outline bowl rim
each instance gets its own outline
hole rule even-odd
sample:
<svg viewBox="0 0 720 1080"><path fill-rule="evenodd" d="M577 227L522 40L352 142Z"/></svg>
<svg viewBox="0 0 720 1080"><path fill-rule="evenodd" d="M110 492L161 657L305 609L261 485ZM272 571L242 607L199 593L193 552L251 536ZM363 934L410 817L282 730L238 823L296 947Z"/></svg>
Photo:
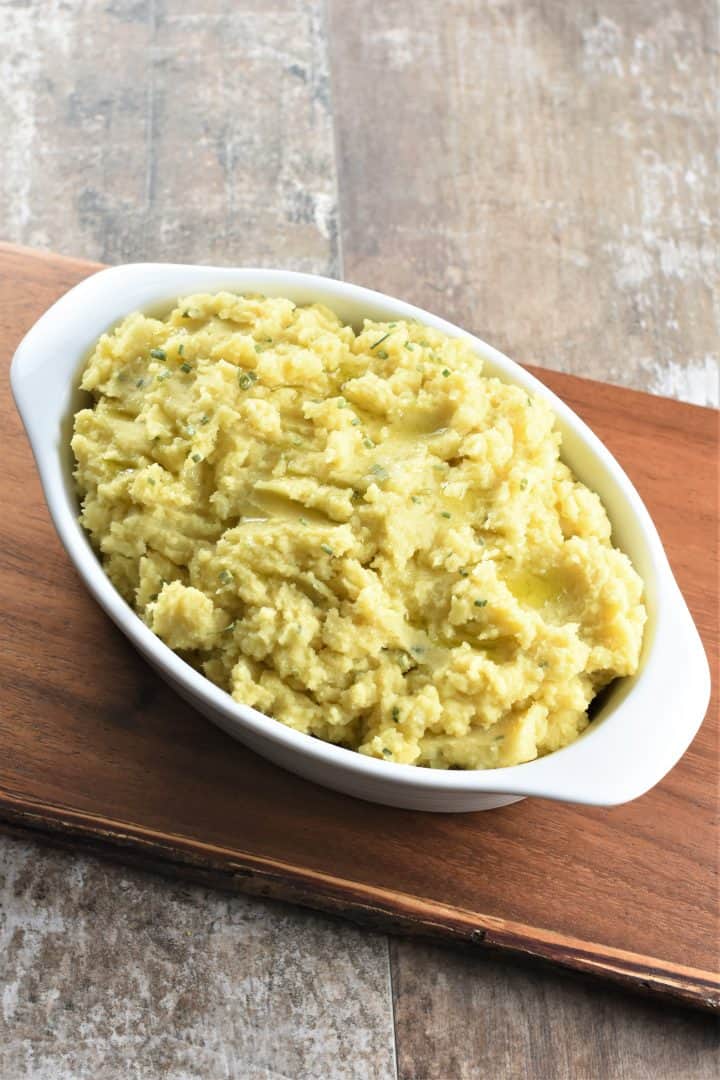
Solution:
<svg viewBox="0 0 720 1080"><path fill-rule="evenodd" d="M635 798L656 784L681 757L703 720L711 692L709 669L702 642L676 583L654 523L631 481L606 447L574 411L536 377L490 345L447 320L397 298L346 282L311 274L276 269L218 267L168 263L132 263L100 270L73 287L49 308L28 331L15 352L11 368L11 386L35 459L51 518L66 551L91 594L138 649L186 691L234 725L332 771L378 784L441 794L496 794L529 795L600 805L613 805ZM115 590L91 548L62 479L62 441L57 432L66 419L66 402L45 403L43 374L50 364L61 364L69 394L83 356L98 336L131 311L151 309L187 293L224 290L256 291L306 302L361 305L371 318L414 318L453 337L463 337L499 376L545 398L566 432L570 432L617 494L640 534L654 579L645 586L655 591L655 626L632 687L615 707L569 746L532 761L491 770L439 770L379 760L296 731L250 707L237 702L182 660L150 630ZM652 726L646 711L654 708L665 718L674 708L683 708L685 720ZM682 663L684 694L669 673ZM635 754L632 769L620 767L627 753ZM67 345L58 361L58 341Z"/></svg>

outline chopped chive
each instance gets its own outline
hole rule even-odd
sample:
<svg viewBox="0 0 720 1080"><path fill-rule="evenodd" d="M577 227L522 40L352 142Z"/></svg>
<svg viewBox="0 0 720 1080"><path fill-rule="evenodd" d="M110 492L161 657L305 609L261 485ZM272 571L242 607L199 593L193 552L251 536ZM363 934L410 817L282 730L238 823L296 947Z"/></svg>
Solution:
<svg viewBox="0 0 720 1080"><path fill-rule="evenodd" d="M299 523L304 526L308 526L308 522L306 518L302 517L299 518Z"/></svg>
<svg viewBox="0 0 720 1080"><path fill-rule="evenodd" d="M487 605L488 602L487 599L476 599L474 602L474 606L479 607L477 608L482 608Z"/></svg>
<svg viewBox="0 0 720 1080"><path fill-rule="evenodd" d="M373 350L390 336L390 331L388 331L373 344L370 347L371 350Z"/></svg>
<svg viewBox="0 0 720 1080"><path fill-rule="evenodd" d="M382 748L382 753L384 757L388 758L392 756L392 751L389 749L385 747Z"/></svg>
<svg viewBox="0 0 720 1080"><path fill-rule="evenodd" d="M443 377L449 377L450 373L449 369L445 368L442 372Z"/></svg>
<svg viewBox="0 0 720 1080"><path fill-rule="evenodd" d="M246 390L257 380L257 375L252 371L242 371L238 377L238 382L241 389Z"/></svg>
<svg viewBox="0 0 720 1080"><path fill-rule="evenodd" d="M411 497L411 501L416 504L418 504L422 502L421 498L417 495L412 495Z"/></svg>
<svg viewBox="0 0 720 1080"><path fill-rule="evenodd" d="M359 418L355 417L356 418L352 419L351 424L353 426L358 426L361 424L361 420Z"/></svg>
<svg viewBox="0 0 720 1080"><path fill-rule="evenodd" d="M264 349L264 345L256 343L254 347L256 353L260 353L265 350Z"/></svg>
<svg viewBox="0 0 720 1080"><path fill-rule="evenodd" d="M424 651L424 647L419 645L411 645L411 651L417 655L421 655Z"/></svg>
<svg viewBox="0 0 720 1080"><path fill-rule="evenodd" d="M139 378L136 382L136 387L141 389L144 385L144 380L143 378Z"/></svg>
<svg viewBox="0 0 720 1080"><path fill-rule="evenodd" d="M337 403L337 408L340 409L344 409L348 407L348 403L344 398L340 398Z"/></svg>
<svg viewBox="0 0 720 1080"><path fill-rule="evenodd" d="M397 322L393 321L394 322L390 322L387 324L389 328L393 329L397 326Z"/></svg>
<svg viewBox="0 0 720 1080"><path fill-rule="evenodd" d="M497 736L496 736L494 741L496 742L500 742L504 740L505 736L502 734Z"/></svg>
<svg viewBox="0 0 720 1080"><path fill-rule="evenodd" d="M183 311L182 316L184 318L192 318L192 317L190 309L185 309L187 310Z"/></svg>
<svg viewBox="0 0 720 1080"><path fill-rule="evenodd" d="M523 478L520 482L520 486L519 484L521 490L525 490L528 486L528 482L527 478Z"/></svg>
<svg viewBox="0 0 720 1080"><path fill-rule="evenodd" d="M330 556L334 556L334 551L329 545L325 544L321 544L321 550L325 553Z"/></svg>
<svg viewBox="0 0 720 1080"><path fill-rule="evenodd" d="M226 584L230 583L234 579L232 574L228 569L224 569L219 572L218 577L221 583Z"/></svg>
<svg viewBox="0 0 720 1080"><path fill-rule="evenodd" d="M178 354L178 355L182 356L184 351L184 343L180 343L177 350Z"/></svg>
<svg viewBox="0 0 720 1080"><path fill-rule="evenodd" d="M528 405L532 405L534 400L528 393L527 398Z"/></svg>
<svg viewBox="0 0 720 1080"><path fill-rule="evenodd" d="M410 351L414 350L415 347L413 343L409 341L408 341L404 343L404 348Z"/></svg>
<svg viewBox="0 0 720 1080"><path fill-rule="evenodd" d="M189 437L191 437L195 435L195 429L193 425L189 424L186 427L186 432Z"/></svg>
<svg viewBox="0 0 720 1080"><path fill-rule="evenodd" d="M166 370L162 372L157 376L159 382L167 379L172 376L172 370Z"/></svg>
<svg viewBox="0 0 720 1080"><path fill-rule="evenodd" d="M461 568L458 572L461 577L466 577L469 575L469 571L467 569Z"/></svg>
<svg viewBox="0 0 720 1080"><path fill-rule="evenodd" d="M185 360L180 366L180 370L186 373L190 373L192 370L192 366Z"/></svg>
<svg viewBox="0 0 720 1080"><path fill-rule="evenodd" d="M368 449L373 449L375 445L369 437L365 437L363 440L363 445Z"/></svg>
<svg viewBox="0 0 720 1080"><path fill-rule="evenodd" d="M156 359L165 360L166 358L166 354L164 350L160 348L151 348L150 351L150 356Z"/></svg>
<svg viewBox="0 0 720 1080"><path fill-rule="evenodd" d="M383 359L387 359L388 357L388 353L384 350L379 350L376 354L377 357Z"/></svg>
<svg viewBox="0 0 720 1080"><path fill-rule="evenodd" d="M234 630L236 625L236 620L234 620L225 627L223 632L230 632Z"/></svg>
<svg viewBox="0 0 720 1080"><path fill-rule="evenodd" d="M451 518L451 513L447 511L441 511L440 516L444 518L449 519Z"/></svg>
<svg viewBox="0 0 720 1080"><path fill-rule="evenodd" d="M394 706L391 711L391 717L394 722L397 722L399 719L400 711L398 706Z"/></svg>
<svg viewBox="0 0 720 1080"><path fill-rule="evenodd" d="M388 472L386 468L378 463L376 463L371 466L370 471L380 479L386 479L388 476Z"/></svg>
<svg viewBox="0 0 720 1080"><path fill-rule="evenodd" d="M197 453L193 453L192 456L192 461L196 463L198 463L202 460L201 455Z"/></svg>
<svg viewBox="0 0 720 1080"><path fill-rule="evenodd" d="M207 414L203 414L203 415L200 420L200 425L204 425L208 423L210 418Z"/></svg>

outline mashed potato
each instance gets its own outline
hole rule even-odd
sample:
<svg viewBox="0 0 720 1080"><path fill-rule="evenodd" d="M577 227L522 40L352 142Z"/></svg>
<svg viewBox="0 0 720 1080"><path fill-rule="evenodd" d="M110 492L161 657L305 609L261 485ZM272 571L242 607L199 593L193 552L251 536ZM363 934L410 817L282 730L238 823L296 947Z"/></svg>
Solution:
<svg viewBox="0 0 720 1080"><path fill-rule="evenodd" d="M85 525L113 583L157 635L232 696L293 728L381 759L440 768L489 768L525 762L571 743L587 725L587 704L611 679L637 670L645 617L642 583L626 556L611 545L609 521L599 499L559 460L560 438L545 400L481 373L481 362L466 343L412 322L366 323L358 334L322 305L298 307L289 300L224 294L187 296L164 320L135 313L98 341L81 380L94 403L76 414L72 444Z"/></svg>

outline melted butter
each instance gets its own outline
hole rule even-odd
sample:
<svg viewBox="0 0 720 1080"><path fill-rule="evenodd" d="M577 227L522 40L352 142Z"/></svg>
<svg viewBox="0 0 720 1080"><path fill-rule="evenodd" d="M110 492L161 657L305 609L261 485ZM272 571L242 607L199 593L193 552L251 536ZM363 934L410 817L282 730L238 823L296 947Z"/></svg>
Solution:
<svg viewBox="0 0 720 1080"><path fill-rule="evenodd" d="M239 505L239 515L242 522L265 521L275 518L298 521L302 519L309 523L326 525L333 524L328 517L316 510L308 507L285 496L274 493L256 491Z"/></svg>
<svg viewBox="0 0 720 1080"><path fill-rule="evenodd" d="M447 428L452 412L452 408L446 401L431 408L422 408L418 406L412 406L406 409L400 417L392 422L392 433L395 438L401 441L413 441L419 436L433 436L443 433Z"/></svg>
<svg viewBox="0 0 720 1080"><path fill-rule="evenodd" d="M504 582L517 600L525 603L534 608L539 609L549 603L557 601L565 591L564 584L559 574L551 572L544 575L535 574L527 570L517 570L504 575Z"/></svg>

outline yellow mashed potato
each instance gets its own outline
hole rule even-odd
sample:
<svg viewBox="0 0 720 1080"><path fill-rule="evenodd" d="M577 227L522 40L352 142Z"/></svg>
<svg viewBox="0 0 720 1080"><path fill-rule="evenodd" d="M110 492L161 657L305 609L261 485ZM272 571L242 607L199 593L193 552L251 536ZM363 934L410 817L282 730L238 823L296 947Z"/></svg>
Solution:
<svg viewBox="0 0 720 1080"><path fill-rule="evenodd" d="M160 638L235 698L296 729L375 757L436 768L490 768L528 761L570 743L588 725L587 705L608 681L637 670L645 617L642 582L625 555L611 545L610 524L600 500L559 460L560 440L549 405L522 389L485 376L469 345L416 323L366 323L358 334L322 305L298 307L288 300L223 294L187 296L165 319L134 313L97 343L81 379L94 404L76 413L73 442L83 520L114 585Z"/></svg>

